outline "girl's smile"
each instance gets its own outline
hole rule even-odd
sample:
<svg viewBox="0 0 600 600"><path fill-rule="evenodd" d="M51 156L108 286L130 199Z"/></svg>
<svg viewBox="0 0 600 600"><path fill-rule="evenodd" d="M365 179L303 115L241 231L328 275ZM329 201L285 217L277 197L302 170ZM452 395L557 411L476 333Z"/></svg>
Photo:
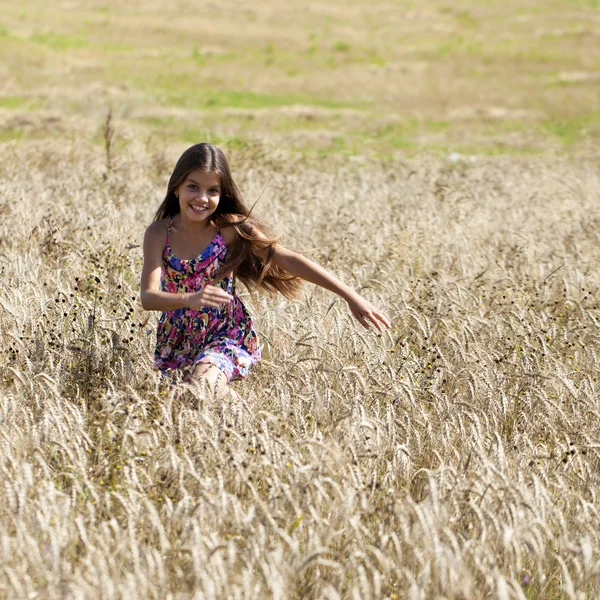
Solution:
<svg viewBox="0 0 600 600"><path fill-rule="evenodd" d="M215 211L219 203L221 189L219 176L213 171L206 172L198 170L194 170L188 174L182 183L176 188L175 193L179 200L180 212L182 221L190 221L196 223L206 221Z"/></svg>

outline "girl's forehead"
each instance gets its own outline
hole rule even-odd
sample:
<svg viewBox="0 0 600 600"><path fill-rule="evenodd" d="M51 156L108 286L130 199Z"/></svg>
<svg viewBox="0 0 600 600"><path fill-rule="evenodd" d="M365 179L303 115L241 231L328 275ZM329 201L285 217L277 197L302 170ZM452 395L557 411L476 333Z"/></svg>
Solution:
<svg viewBox="0 0 600 600"><path fill-rule="evenodd" d="M215 171L209 171L193 170L187 175L186 179L199 183L206 185L216 185L220 184L220 177Z"/></svg>

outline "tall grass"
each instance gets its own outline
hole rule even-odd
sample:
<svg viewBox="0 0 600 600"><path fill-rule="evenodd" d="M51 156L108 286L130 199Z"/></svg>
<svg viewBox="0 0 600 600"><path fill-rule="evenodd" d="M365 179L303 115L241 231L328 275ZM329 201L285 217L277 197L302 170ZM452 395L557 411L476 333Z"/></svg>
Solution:
<svg viewBox="0 0 600 600"><path fill-rule="evenodd" d="M598 340L599 179L595 165L558 158L524 159L497 158L453 165L434 160L388 163L298 163L269 149L242 149L230 156L235 176L250 202L271 181L259 208L289 246L304 251L372 299L392 317L393 330L380 336L355 326L341 300L310 287L301 303L246 295L265 346L264 360L247 381L236 386L244 401L214 403L202 388L179 388L162 383L151 367L156 315L143 312L137 299L141 256L139 241L164 192L165 176L156 167L177 156L150 156L134 143L111 154L109 170L100 149L43 144L25 149L5 143L0 154L0 306L0 472L0 596L8 598L594 598L600 573Z"/></svg>

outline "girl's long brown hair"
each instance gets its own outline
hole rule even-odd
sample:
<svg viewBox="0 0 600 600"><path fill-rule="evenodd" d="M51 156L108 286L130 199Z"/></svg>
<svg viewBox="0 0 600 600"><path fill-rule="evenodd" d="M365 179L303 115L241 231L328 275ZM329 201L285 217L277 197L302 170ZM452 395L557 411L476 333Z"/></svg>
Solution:
<svg viewBox="0 0 600 600"><path fill-rule="evenodd" d="M233 227L237 234L234 242L230 246L227 260L216 274L215 282L232 272L252 291L260 287L264 288L271 292L279 292L290 298L297 296L301 286L301 280L271 262L277 239L270 235L266 228L245 206L242 195L233 180L226 157L220 149L208 143L201 143L193 146L184 152L177 162L169 180L166 196L157 211L154 220L173 217L180 212L179 200L174 192L191 171L215 172L220 178L221 190L219 203L212 217L213 222L220 228ZM267 249L267 260L263 259L258 253Z"/></svg>

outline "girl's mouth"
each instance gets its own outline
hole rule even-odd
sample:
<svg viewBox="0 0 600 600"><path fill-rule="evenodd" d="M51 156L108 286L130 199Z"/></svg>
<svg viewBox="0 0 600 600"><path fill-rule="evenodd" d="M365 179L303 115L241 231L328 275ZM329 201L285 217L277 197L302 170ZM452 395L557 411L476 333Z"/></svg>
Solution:
<svg viewBox="0 0 600 600"><path fill-rule="evenodd" d="M192 204L189 205L193 212L198 214L204 212L208 209L208 206L201 206L191 205Z"/></svg>

